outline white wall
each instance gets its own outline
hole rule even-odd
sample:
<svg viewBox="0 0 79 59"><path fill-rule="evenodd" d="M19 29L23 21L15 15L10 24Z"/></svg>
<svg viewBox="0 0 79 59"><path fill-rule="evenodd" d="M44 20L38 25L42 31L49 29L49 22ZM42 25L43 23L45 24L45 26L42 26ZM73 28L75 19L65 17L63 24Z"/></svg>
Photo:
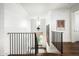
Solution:
<svg viewBox="0 0 79 59"><path fill-rule="evenodd" d="M0 3L0 55L4 55L4 5Z"/></svg>
<svg viewBox="0 0 79 59"><path fill-rule="evenodd" d="M4 21L5 33L5 55L8 55L9 53L9 45L10 47L9 42L9 35L6 33L11 32L31 32L31 21L29 19L28 13L22 8L20 4L18 4L12 3L14 4L10 3L12 4L5 4L4 15L5 23Z"/></svg>
<svg viewBox="0 0 79 59"><path fill-rule="evenodd" d="M52 26L52 30L60 31L62 30L57 30L56 25L57 25L56 21L59 20L65 20L65 29L61 31L63 31L63 42L70 42L71 41L70 38L70 10L66 9L59 9L56 11L52 12L52 16L51 14L52 20L51 22Z"/></svg>
<svg viewBox="0 0 79 59"><path fill-rule="evenodd" d="M27 12L22 8L20 4L5 4L5 28L7 32L30 32L31 31L31 27L29 17Z"/></svg>
<svg viewBox="0 0 79 59"><path fill-rule="evenodd" d="M49 25L50 23L51 29L51 31L59 31L61 30L57 30L56 25L57 24L56 21L59 20L65 20L65 29L61 31L63 31L63 42L70 42L71 41L70 38L70 10L68 9L55 9L57 10L53 10L48 13L48 17L46 21ZM48 23L48 21L49 21L49 22Z"/></svg>

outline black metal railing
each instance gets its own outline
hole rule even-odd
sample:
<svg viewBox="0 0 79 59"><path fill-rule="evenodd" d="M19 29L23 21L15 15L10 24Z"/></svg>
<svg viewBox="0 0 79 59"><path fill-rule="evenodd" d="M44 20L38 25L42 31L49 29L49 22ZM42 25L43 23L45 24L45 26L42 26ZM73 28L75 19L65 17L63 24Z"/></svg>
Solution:
<svg viewBox="0 0 79 59"><path fill-rule="evenodd" d="M36 55L38 52L38 45L36 35L36 33L7 33L9 34L10 42L10 55Z"/></svg>
<svg viewBox="0 0 79 59"><path fill-rule="evenodd" d="M60 51L61 54L63 54L63 32L58 32L52 31L52 42L56 48Z"/></svg>

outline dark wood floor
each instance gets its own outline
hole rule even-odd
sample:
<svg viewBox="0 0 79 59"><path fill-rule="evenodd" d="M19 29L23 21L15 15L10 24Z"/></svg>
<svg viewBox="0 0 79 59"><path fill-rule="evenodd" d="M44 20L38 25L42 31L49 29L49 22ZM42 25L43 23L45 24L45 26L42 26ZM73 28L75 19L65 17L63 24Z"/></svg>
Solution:
<svg viewBox="0 0 79 59"><path fill-rule="evenodd" d="M69 42L63 44L63 56L79 56L79 42L71 43L70 42L68 43Z"/></svg>
<svg viewBox="0 0 79 59"><path fill-rule="evenodd" d="M79 42L72 43L68 42L64 43L63 44L63 54L48 53L46 52L47 53L43 53L35 55L34 54L30 55L9 55L12 56L79 56Z"/></svg>
<svg viewBox="0 0 79 59"><path fill-rule="evenodd" d="M40 55L44 56L79 56L79 42L72 43L70 42L64 42L63 45L63 54L59 54L51 53L46 53Z"/></svg>

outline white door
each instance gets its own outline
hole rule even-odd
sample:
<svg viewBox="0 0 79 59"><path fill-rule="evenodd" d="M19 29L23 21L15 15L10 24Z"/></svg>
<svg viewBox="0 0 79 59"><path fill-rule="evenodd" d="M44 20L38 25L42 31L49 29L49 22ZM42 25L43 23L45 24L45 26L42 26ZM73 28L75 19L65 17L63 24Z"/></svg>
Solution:
<svg viewBox="0 0 79 59"><path fill-rule="evenodd" d="M73 27L72 34L72 41L74 42L78 42L79 40L79 11L75 11L77 12L74 12L74 16L72 26Z"/></svg>

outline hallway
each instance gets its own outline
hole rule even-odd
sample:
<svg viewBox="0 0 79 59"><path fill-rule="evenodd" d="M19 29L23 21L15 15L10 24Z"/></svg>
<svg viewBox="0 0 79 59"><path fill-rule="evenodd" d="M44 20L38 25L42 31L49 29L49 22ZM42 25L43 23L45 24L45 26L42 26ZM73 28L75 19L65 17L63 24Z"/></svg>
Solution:
<svg viewBox="0 0 79 59"><path fill-rule="evenodd" d="M33 56L31 55L36 56L56 56L54 55L59 56L64 56L79 55L79 35L78 37L79 33L79 3L0 3L0 56L7 56L9 55L14 56L12 55L17 56L17 55L20 56L27 56L25 55Z"/></svg>

